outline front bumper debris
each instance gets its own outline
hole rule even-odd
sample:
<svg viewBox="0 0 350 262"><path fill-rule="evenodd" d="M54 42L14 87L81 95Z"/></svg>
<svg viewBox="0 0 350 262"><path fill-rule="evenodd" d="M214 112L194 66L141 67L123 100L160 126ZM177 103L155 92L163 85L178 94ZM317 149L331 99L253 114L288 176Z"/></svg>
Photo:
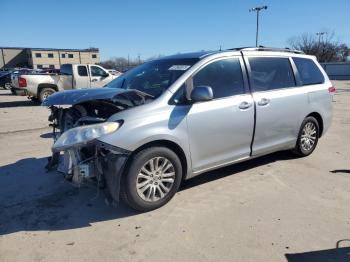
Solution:
<svg viewBox="0 0 350 262"><path fill-rule="evenodd" d="M52 155L47 166L48 171L56 168L59 172L63 173L66 179L72 182L75 186L80 186L86 182L92 181L97 182L97 188L103 187L106 195L107 201L116 205L119 203L119 199L121 183L121 178L125 170L126 164L131 152L120 148L118 148L95 140L95 152L94 156L87 159L82 159L78 149L70 149L61 153L57 152Z"/></svg>

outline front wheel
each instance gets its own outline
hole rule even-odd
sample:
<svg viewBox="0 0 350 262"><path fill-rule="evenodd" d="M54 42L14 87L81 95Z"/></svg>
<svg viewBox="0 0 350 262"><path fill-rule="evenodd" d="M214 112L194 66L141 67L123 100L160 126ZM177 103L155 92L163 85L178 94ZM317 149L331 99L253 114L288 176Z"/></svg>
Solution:
<svg viewBox="0 0 350 262"><path fill-rule="evenodd" d="M314 117L310 116L306 118L305 118L302 124L300 129L296 146L293 151L295 153L300 156L307 156L311 154L315 149L317 145L319 137L319 123Z"/></svg>
<svg viewBox="0 0 350 262"><path fill-rule="evenodd" d="M170 149L163 147L151 147L138 152L132 159L128 169L123 180L121 191L121 197L126 203L136 210L144 212L153 210L166 204L176 193L180 185L182 178L182 167L181 162L177 155Z"/></svg>

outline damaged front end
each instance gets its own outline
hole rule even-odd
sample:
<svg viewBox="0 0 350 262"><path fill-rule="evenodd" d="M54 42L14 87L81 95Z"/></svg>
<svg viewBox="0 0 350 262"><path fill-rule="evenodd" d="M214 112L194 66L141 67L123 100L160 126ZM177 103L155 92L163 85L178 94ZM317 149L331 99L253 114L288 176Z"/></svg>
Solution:
<svg viewBox="0 0 350 262"><path fill-rule="evenodd" d="M141 105L150 101L151 97L139 91L131 90L123 92L116 90L108 90L108 88L103 88L98 90L78 90L54 94L44 101L43 105L48 106L51 111L49 118L53 130L54 144L52 147L52 154L46 167L49 170L56 170L62 173L67 180L72 181L75 185L80 186L86 183L94 183L99 188L104 188L109 200L113 200L113 202L118 202L121 176L130 152L126 150L107 144L100 142L97 138L116 132L123 124L123 120L111 122L107 121L109 117L119 112L135 106ZM90 95L92 91L95 95Z"/></svg>

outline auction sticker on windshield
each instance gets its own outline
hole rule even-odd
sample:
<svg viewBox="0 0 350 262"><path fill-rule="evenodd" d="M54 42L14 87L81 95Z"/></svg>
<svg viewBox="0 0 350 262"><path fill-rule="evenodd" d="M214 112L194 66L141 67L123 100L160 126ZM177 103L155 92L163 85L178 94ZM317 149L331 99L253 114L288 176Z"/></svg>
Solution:
<svg viewBox="0 0 350 262"><path fill-rule="evenodd" d="M187 70L190 66L191 65L175 65L171 66L168 70L174 70L183 71Z"/></svg>

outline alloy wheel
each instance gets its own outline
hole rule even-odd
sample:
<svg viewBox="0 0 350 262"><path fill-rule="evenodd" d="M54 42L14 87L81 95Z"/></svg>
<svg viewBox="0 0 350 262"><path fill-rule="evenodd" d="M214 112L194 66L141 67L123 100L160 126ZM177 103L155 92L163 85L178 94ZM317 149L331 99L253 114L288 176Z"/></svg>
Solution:
<svg viewBox="0 0 350 262"><path fill-rule="evenodd" d="M300 141L302 149L306 151L311 151L313 148L317 139L317 129L316 125L312 122L307 122L304 127L302 131L301 137Z"/></svg>
<svg viewBox="0 0 350 262"><path fill-rule="evenodd" d="M168 194L172 187L175 181L175 170L174 166L167 158L163 157L154 157L146 162L142 167L139 172L136 179L137 194L145 201L150 202L154 202L164 198Z"/></svg>

